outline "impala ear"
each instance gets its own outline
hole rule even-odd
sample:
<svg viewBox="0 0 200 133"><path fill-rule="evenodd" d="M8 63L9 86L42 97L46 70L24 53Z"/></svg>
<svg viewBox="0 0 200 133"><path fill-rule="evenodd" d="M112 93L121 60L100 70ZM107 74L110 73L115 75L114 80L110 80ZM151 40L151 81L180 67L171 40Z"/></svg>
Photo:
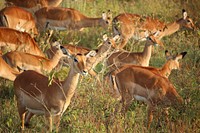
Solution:
<svg viewBox="0 0 200 133"><path fill-rule="evenodd" d="M159 30L154 33L154 37L158 36L160 32L160 30Z"/></svg>
<svg viewBox="0 0 200 133"><path fill-rule="evenodd" d="M60 45L59 41L56 41L51 44L53 47L57 47L58 49L60 46Z"/></svg>
<svg viewBox="0 0 200 133"><path fill-rule="evenodd" d="M175 60L179 61L177 60L182 59L184 58L184 57L187 53L188 52L183 52L181 53L175 57Z"/></svg>
<svg viewBox="0 0 200 133"><path fill-rule="evenodd" d="M187 13L185 9L182 10L183 16L184 21L187 17Z"/></svg>
<svg viewBox="0 0 200 133"><path fill-rule="evenodd" d="M62 46L60 46L60 50L61 49L63 54L68 56L70 58L72 56L68 50Z"/></svg>
<svg viewBox="0 0 200 133"><path fill-rule="evenodd" d="M107 19L107 15L104 11L102 14L102 19L105 20Z"/></svg>
<svg viewBox="0 0 200 133"><path fill-rule="evenodd" d="M171 59L172 57L169 51L167 50L165 50L165 56L167 60Z"/></svg>
<svg viewBox="0 0 200 133"><path fill-rule="evenodd" d="M96 56L97 52L94 50L92 50L88 53L87 53L86 57L92 57Z"/></svg>
<svg viewBox="0 0 200 133"><path fill-rule="evenodd" d="M103 36L103 40L106 41L107 41L108 37L107 34L104 34Z"/></svg>

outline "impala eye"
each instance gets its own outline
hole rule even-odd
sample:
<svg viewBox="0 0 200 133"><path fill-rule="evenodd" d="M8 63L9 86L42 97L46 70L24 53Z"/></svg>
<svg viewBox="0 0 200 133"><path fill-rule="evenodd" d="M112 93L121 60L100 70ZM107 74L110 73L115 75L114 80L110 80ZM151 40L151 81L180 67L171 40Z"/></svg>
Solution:
<svg viewBox="0 0 200 133"><path fill-rule="evenodd" d="M74 58L74 62L78 62L77 58Z"/></svg>
<svg viewBox="0 0 200 133"><path fill-rule="evenodd" d="M108 44L111 44L110 40L109 42L108 40Z"/></svg>
<svg viewBox="0 0 200 133"><path fill-rule="evenodd" d="M192 21L188 20L186 21L189 23Z"/></svg>

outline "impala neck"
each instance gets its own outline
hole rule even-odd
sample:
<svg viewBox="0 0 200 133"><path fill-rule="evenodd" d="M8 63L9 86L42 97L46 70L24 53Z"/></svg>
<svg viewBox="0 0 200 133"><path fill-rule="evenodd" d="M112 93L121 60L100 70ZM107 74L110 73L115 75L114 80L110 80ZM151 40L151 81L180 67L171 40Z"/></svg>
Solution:
<svg viewBox="0 0 200 133"><path fill-rule="evenodd" d="M57 67L56 66L59 62L62 56L60 55L58 54L60 53L56 53L52 58L51 60L50 58L50 64L48 64L52 67L51 68Z"/></svg>
<svg viewBox="0 0 200 133"><path fill-rule="evenodd" d="M161 36L163 37L164 36L170 35L174 33L179 30L181 26L180 27L179 21L175 21L175 22L168 24L167 25L163 33L165 33Z"/></svg>
<svg viewBox="0 0 200 133"><path fill-rule="evenodd" d="M147 63L146 66L149 66L149 61L151 57L152 49L152 45L148 44L148 42L146 42L144 49L142 53L142 55L145 59Z"/></svg>
<svg viewBox="0 0 200 133"><path fill-rule="evenodd" d="M74 67L70 67L70 68L67 78L64 80L63 85L64 92L66 97L66 101L69 103L71 99L75 92L75 90L77 86L79 80L80 74L74 70Z"/></svg>
<svg viewBox="0 0 200 133"><path fill-rule="evenodd" d="M172 69L170 69L169 64L169 62L165 63L163 67L160 69L160 73L165 77L168 78L171 73Z"/></svg>
<svg viewBox="0 0 200 133"><path fill-rule="evenodd" d="M106 25L103 19L101 18L85 18L82 22L81 20L81 25L80 23L81 27L93 27L100 26L104 27Z"/></svg>

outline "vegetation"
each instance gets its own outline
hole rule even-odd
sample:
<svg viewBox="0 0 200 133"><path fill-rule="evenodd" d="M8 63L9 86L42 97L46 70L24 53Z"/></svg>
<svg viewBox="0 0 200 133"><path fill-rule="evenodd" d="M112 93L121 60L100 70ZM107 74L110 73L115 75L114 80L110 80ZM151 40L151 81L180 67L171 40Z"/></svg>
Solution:
<svg viewBox="0 0 200 133"><path fill-rule="evenodd" d="M110 88L106 85L98 85L94 77L87 76L81 79L75 94L70 105L62 117L60 128L60 132L67 132L78 133L89 132L102 133L106 132L111 133L120 133L124 132L128 133L153 132L173 132L200 133L200 59L200 11L199 13L200 5L198 0L145 0L63 0L62 6L74 8L80 11L87 16L100 17L102 12L110 9L115 16L123 12L137 13L145 16L146 15L158 18L166 22L171 22L182 16L181 12L184 7L187 10L188 14L194 21L197 27L196 31L183 30L179 31L172 35L163 38L162 40L165 45L165 49L176 52L180 52L187 51L188 53L185 58L181 62L181 69L178 71L173 71L169 78L176 88L179 93L184 99L185 104L181 107L176 109L172 108L170 110L170 125L166 127L166 122L160 116L158 121L155 118L149 131L145 128L146 116L146 105L140 102L133 102L128 112L124 114L120 112L121 104L113 98L109 92ZM13 88L13 82L4 79L0 79L0 132L11 133L20 132L21 123L18 114ZM94 49L99 45L102 39L102 35L106 33L110 34L110 29L94 28L89 28L82 31L72 31L61 33L57 37L62 40L63 44L72 43ZM150 62L150 66L160 67L165 63L164 49L156 47ZM45 122L44 117L41 116L37 117L33 117L31 121L31 128L24 130L27 132L40 132L44 130ZM144 48L144 43L137 43L133 45L133 40L131 40L126 48L127 50L140 51ZM62 80L67 74L68 68L63 66L63 69L55 74L56 77ZM102 65L98 65L97 69L102 80L106 68ZM0 4L4 4L1 1Z"/></svg>

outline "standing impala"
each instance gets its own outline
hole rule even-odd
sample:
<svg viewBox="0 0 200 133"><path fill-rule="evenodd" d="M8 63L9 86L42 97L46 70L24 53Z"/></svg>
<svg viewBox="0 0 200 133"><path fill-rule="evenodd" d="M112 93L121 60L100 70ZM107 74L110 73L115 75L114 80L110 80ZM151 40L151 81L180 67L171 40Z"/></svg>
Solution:
<svg viewBox="0 0 200 133"><path fill-rule="evenodd" d="M172 70L175 69L179 69L179 60L183 58L184 58L184 57L187 53L188 52L183 52L179 54L175 55L171 55L166 49L165 54L167 61L161 68L149 67L151 66L147 67L140 67L144 69L149 70L154 73L164 77L168 78L171 73ZM114 98L117 98L115 99L121 100L121 96L118 89L114 83L110 82L110 87L113 88L112 93ZM109 71L105 78L107 82L110 75L110 81L111 81L113 80L111 79L115 79L114 74L115 72L113 71ZM130 63L129 65L131 66ZM120 68L119 66L118 68Z"/></svg>
<svg viewBox="0 0 200 133"><path fill-rule="evenodd" d="M125 65L122 67L112 72L113 78L112 80L116 87L119 91L122 98L123 105L126 110L127 110L133 99L145 102L148 106L147 127L149 128L151 123L153 119L153 112L155 111L156 107L160 105L164 106L166 105L167 107L170 103L173 105L177 102L182 103L183 99L181 98L172 84L168 79L158 74L144 68L140 66L130 65Z"/></svg>
<svg viewBox="0 0 200 133"><path fill-rule="evenodd" d="M48 73L57 65L59 61L62 57L66 57L65 50L66 49L57 42L55 42L54 45L56 45L57 49L56 53L55 54L52 59L48 59L43 57L38 56L26 53L14 51L13 52L9 52L3 55L3 59L14 69L20 71L18 72L22 72L26 70L34 70L38 72L38 73L42 73L46 72Z"/></svg>
<svg viewBox="0 0 200 133"><path fill-rule="evenodd" d="M175 55L171 55L171 53L169 53L166 49L165 53L167 61L161 68L149 67L144 67L144 68L149 70L155 73L161 74L160 75L165 77L168 78L171 73L172 70L175 69L179 69L179 60L183 58L184 58L184 56L188 53L186 52L182 52L179 54Z"/></svg>
<svg viewBox="0 0 200 133"><path fill-rule="evenodd" d="M52 131L52 124L53 122L56 126L56 131L58 132L61 117L69 105L72 97L73 96L79 80L80 74L85 75L86 75L88 70L86 68L86 60L92 56L90 52L86 55L79 54L75 55L77 56L71 55L67 52L71 60L70 61L70 69L67 78L62 82L57 80L53 80L50 86L49 83L49 78L36 72L31 70L27 71L24 72L17 77L14 82L14 92L16 96L18 110L20 118L22 122L22 130L24 129L24 125L28 125L31 118L34 114L37 115L44 115L47 121L47 125L49 126L49 131Z"/></svg>
<svg viewBox="0 0 200 133"><path fill-rule="evenodd" d="M79 30L86 27L92 27L99 26L106 27L111 19L111 15L110 12L106 13L103 13L101 18L91 18L87 17L81 13L77 10L70 8L52 7L45 7L43 8L42 8L36 12L35 11L35 15L37 19L37 25L38 29L40 32L44 31L47 27L54 30Z"/></svg>
<svg viewBox="0 0 200 133"><path fill-rule="evenodd" d="M48 78L36 72L30 70L24 72L17 77L14 82L14 91L16 96L19 115L22 122L22 130L24 129L24 125L28 126L31 118L34 114L38 115L43 114L46 118L49 126L49 130L52 131L52 120L53 118L56 125L56 129L57 133L60 122L61 116L69 105L72 97L75 91L79 78L80 74L86 75L91 66L94 64L103 60L102 55L106 56L108 53L114 39L105 38L106 40L99 48L97 52L91 51L86 54L80 54L72 55L66 50L67 54L71 60L69 60L70 71L66 79L62 82L53 79L51 86L49 83Z"/></svg>
<svg viewBox="0 0 200 133"><path fill-rule="evenodd" d="M21 32L17 30L9 28L3 27L1 27L0 30L0 48L1 50L12 51L17 51L29 53L31 54L40 56L45 57L44 53L41 51L38 45L33 38L29 34L25 32Z"/></svg>
<svg viewBox="0 0 200 133"><path fill-rule="evenodd" d="M151 32L149 33L154 33L155 31L160 30L161 32L157 38L158 39L160 40L163 37L174 33L180 29L182 28L193 29L195 28L195 26L192 20L192 19L187 16L187 12L183 9L183 17L179 19L174 22L168 24L164 24L166 23L160 21L160 20L148 17L145 18L139 15L135 14L126 13L120 14L113 19L113 30L114 34L122 35L121 36L121 42L118 47L121 49L124 47L130 38L134 38L136 40L140 41L144 40L146 30L147 31Z"/></svg>
<svg viewBox="0 0 200 133"><path fill-rule="evenodd" d="M6 7L1 10L0 13L0 26L11 28L21 31L24 31L35 35L38 34L34 17L33 17L32 13L29 12L19 7L13 6L9 6L11 7Z"/></svg>
<svg viewBox="0 0 200 133"><path fill-rule="evenodd" d="M160 44L158 45L163 45L158 43L155 37L160 33L158 32L153 35L149 35L147 38L145 46L143 51L141 52L133 52L119 51L114 53L110 55L107 61L107 66L108 66L110 71L114 70L119 67L123 65L124 64L134 64L144 66L149 66L149 62L151 57L152 49L153 45Z"/></svg>

